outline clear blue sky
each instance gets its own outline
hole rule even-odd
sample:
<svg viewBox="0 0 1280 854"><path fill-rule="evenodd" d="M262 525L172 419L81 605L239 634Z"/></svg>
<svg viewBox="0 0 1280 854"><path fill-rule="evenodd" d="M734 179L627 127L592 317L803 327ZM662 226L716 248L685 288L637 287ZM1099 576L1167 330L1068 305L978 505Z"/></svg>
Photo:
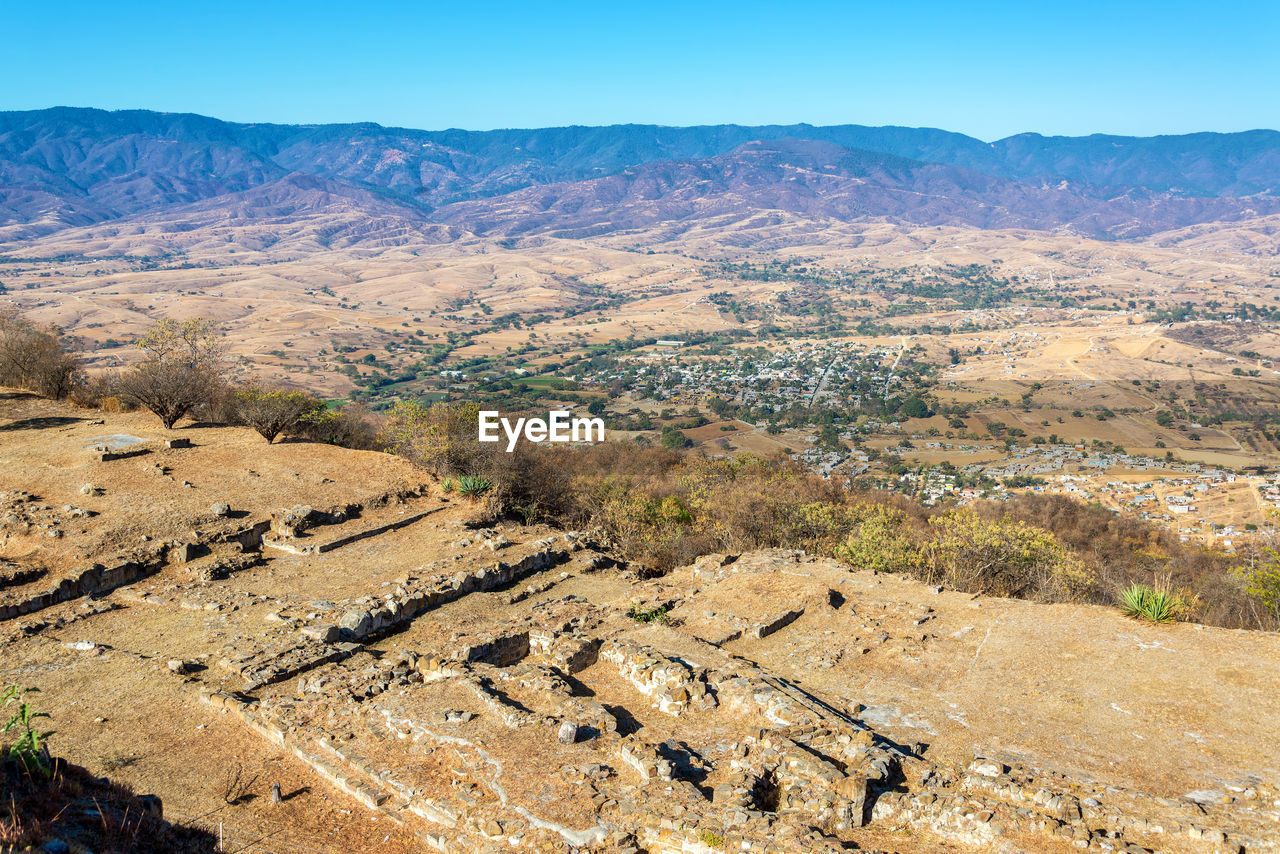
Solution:
<svg viewBox="0 0 1280 854"><path fill-rule="evenodd" d="M1073 135L1095 132L1146 134L1280 127L1280 2L977 2L620 2L437 3L364 1L307 3L229 0L146 2L8 0L0 5L0 110L64 105L194 112L231 120L295 123L365 121L427 129L518 127L635 122L675 125L718 123L894 124L941 127L989 140L1023 131Z"/></svg>

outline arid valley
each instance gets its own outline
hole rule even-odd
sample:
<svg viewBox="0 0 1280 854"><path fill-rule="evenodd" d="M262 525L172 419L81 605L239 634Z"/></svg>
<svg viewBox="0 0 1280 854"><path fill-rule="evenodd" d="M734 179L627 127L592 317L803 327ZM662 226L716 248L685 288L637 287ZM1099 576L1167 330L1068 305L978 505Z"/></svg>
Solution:
<svg viewBox="0 0 1280 854"><path fill-rule="evenodd" d="M62 108L0 114L0 587L0 687L16 686L11 706L49 713L47 745L7 760L0 851L473 852L535 851L658 854L1001 851L1250 852L1280 850L1280 557L1280 133L1148 137L1011 137L991 143L940 131L855 126L645 126L433 133L371 125L242 125L194 115ZM544 415L552 409L603 419L606 442L505 451L476 443L477 411Z"/></svg>

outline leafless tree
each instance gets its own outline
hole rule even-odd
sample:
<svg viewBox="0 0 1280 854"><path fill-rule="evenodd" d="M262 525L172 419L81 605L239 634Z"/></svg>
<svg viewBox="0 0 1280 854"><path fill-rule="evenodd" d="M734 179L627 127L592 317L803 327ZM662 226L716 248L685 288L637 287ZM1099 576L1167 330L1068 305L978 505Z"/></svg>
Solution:
<svg viewBox="0 0 1280 854"><path fill-rule="evenodd" d="M151 329L136 345L147 355L145 360L124 374L120 381L120 391L125 398L153 412L168 429L209 400L220 383L221 345L216 328L207 320L193 319L183 322L164 320Z"/></svg>
<svg viewBox="0 0 1280 854"><path fill-rule="evenodd" d="M25 388L43 396L55 399L65 398L71 391L80 372L80 361L78 356L66 348L60 331L56 329L40 330L30 323L12 306L0 307L0 384Z"/></svg>

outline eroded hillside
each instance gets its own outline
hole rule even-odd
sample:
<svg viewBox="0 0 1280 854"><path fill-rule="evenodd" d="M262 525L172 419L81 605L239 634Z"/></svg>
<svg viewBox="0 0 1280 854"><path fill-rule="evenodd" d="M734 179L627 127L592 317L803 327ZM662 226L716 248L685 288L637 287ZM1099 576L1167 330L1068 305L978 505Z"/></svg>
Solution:
<svg viewBox="0 0 1280 854"><path fill-rule="evenodd" d="M1270 740L1280 724L1280 641L1274 634L1133 623L1110 609L971 597L789 551L706 557L659 579L640 580L587 534L511 524L472 528L474 509L398 458L296 442L268 446L247 429L197 426L163 433L145 416L81 411L9 391L0 402L0 488L3 492L0 682L39 686L41 705L55 717L57 751L77 763L162 797L167 817L221 826L239 850L613 851L652 852L893 850L898 851L1069 850L1256 851L1280 846L1280 772Z"/></svg>

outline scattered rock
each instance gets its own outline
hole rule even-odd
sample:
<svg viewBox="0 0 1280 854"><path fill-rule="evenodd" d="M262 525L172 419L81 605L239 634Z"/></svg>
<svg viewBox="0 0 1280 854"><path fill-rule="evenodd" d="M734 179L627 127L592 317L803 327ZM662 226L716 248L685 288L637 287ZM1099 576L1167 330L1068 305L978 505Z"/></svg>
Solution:
<svg viewBox="0 0 1280 854"><path fill-rule="evenodd" d="M1006 772L1006 767L1000 763L989 760L979 759L973 762L970 766L970 770L977 774L986 777L997 777Z"/></svg>

